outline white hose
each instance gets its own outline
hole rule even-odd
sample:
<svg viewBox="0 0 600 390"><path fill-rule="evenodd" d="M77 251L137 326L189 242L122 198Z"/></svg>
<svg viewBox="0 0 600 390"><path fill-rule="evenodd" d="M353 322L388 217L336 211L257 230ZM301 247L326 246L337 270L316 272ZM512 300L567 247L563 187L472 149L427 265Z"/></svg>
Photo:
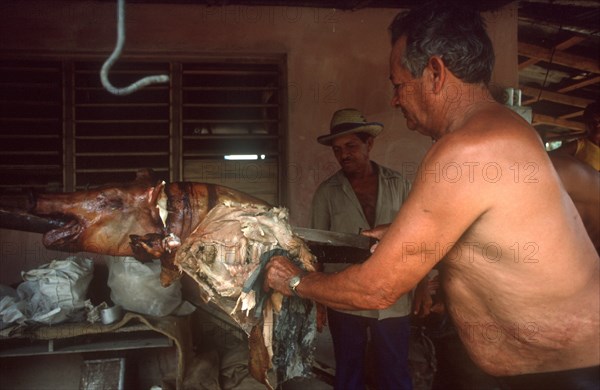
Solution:
<svg viewBox="0 0 600 390"><path fill-rule="evenodd" d="M108 79L108 72L114 63L120 56L125 40L124 17L124 0L118 0L117 15L117 41L116 46L113 52L103 65L100 74L102 84L106 90L116 95L127 95L145 86L156 83L164 83L169 81L169 75L160 75L148 76L141 79L124 88L117 88L112 85Z"/></svg>

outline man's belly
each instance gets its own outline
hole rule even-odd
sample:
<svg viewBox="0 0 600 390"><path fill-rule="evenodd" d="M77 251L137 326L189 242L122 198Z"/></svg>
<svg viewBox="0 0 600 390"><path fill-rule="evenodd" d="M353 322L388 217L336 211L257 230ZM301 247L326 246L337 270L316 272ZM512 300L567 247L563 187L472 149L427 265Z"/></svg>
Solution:
<svg viewBox="0 0 600 390"><path fill-rule="evenodd" d="M516 375L529 373L555 371L598 365L600 360L598 297L589 296L570 304L553 302L541 303L532 301L530 305L517 297L500 297L499 294L468 291L457 286L456 279L446 291L448 302L447 307L463 343L476 364L489 374L497 376Z"/></svg>
<svg viewBox="0 0 600 390"><path fill-rule="evenodd" d="M490 319L481 321L458 319L453 318L461 339L475 363L488 373L497 376L516 375L528 373L556 371L598 365L600 361L599 352L598 336L588 332L594 328L582 329L575 339L565 330L550 329L546 324L539 325L536 321L515 321L511 323L501 323ZM554 333L553 338L547 339L543 334L545 330Z"/></svg>

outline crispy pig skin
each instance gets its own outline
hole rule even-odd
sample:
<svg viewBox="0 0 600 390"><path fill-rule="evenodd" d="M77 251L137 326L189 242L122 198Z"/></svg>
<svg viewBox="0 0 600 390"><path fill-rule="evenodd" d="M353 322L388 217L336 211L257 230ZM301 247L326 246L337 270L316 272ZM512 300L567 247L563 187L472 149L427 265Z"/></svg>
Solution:
<svg viewBox="0 0 600 390"><path fill-rule="evenodd" d="M273 390L273 386L269 383L267 373L271 366L271 360L266 347L262 331L262 327L256 324L252 329L248 337L249 343L249 371L253 378L264 384L267 389Z"/></svg>

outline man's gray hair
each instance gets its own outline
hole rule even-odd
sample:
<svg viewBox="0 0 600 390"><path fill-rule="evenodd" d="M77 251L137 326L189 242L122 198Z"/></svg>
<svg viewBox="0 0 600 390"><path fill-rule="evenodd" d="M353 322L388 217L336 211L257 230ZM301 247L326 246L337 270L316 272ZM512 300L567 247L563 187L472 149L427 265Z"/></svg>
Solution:
<svg viewBox="0 0 600 390"><path fill-rule="evenodd" d="M409 12L402 12L397 15L389 27L393 46L401 36L407 36L407 45L401 63L415 78L420 77L429 60L433 56L439 56L452 73L466 83L480 83L489 84L495 59L491 41L485 30L485 25L478 11L461 7L457 5L432 2L414 9Z"/></svg>

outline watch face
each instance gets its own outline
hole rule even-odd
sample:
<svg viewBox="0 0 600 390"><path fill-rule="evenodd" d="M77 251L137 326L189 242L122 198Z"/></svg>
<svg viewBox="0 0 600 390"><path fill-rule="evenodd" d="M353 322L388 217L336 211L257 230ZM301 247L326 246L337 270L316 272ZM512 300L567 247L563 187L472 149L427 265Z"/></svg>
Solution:
<svg viewBox="0 0 600 390"><path fill-rule="evenodd" d="M292 290L300 283L300 279L302 279L297 275L293 277L292 277L289 282L289 286Z"/></svg>

